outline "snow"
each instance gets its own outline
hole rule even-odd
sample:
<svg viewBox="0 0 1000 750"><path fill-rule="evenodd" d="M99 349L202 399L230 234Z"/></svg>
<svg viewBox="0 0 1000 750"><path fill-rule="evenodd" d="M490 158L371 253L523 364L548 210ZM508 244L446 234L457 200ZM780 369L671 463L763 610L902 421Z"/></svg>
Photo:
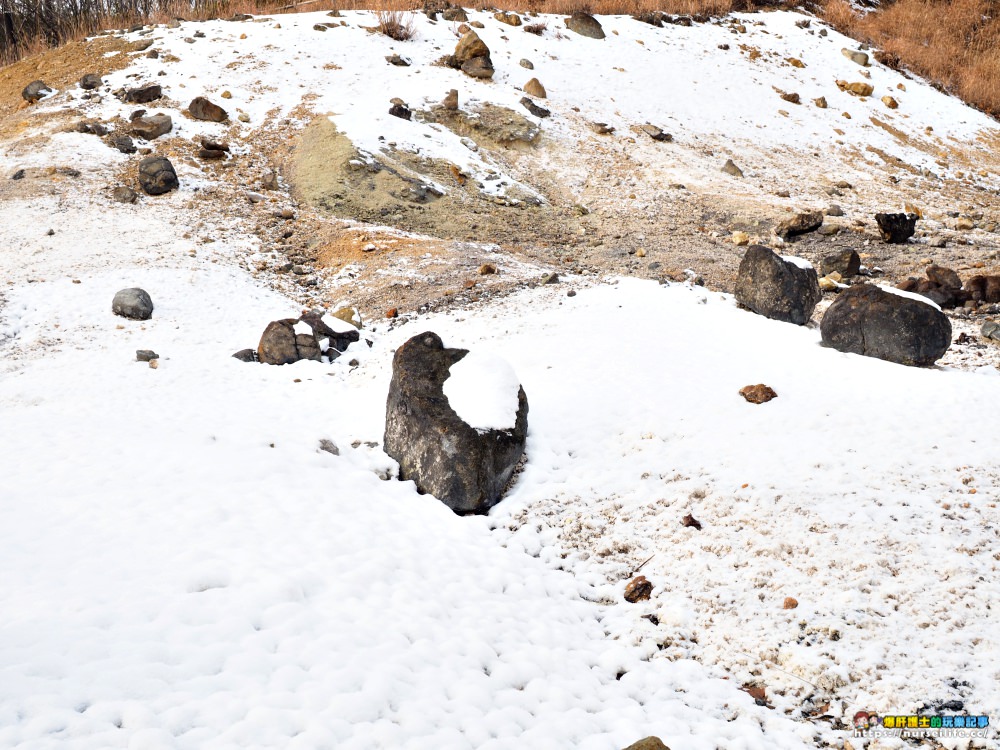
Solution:
<svg viewBox="0 0 1000 750"><path fill-rule="evenodd" d="M493 355L476 351L471 351L449 368L449 375L443 386L443 391L451 407L466 424L480 431L514 429L516 421L520 382L511 366L502 359Z"/></svg>
<svg viewBox="0 0 1000 750"><path fill-rule="evenodd" d="M910 368L824 349L818 331L764 319L705 289L624 279L539 286L465 311L427 315L395 328L380 320L339 360L275 367L237 362L230 353L255 343L269 320L299 316L302 306L245 269L264 255L257 239L225 216L198 215L191 198L214 184L199 168L180 159L181 191L136 205L113 204L101 194L126 159L89 136L65 132L42 144L0 144L0 168L79 164L81 180L5 203L0 235L0 456L0 748L562 748L617 750L648 734L691 750L842 747L855 710L904 715L960 699L969 714L990 714L1000 703L996 502L1000 463L988 428L1000 422L995 373ZM207 37L185 45L194 25L154 31L162 59L134 57L128 68L105 77L113 88L155 78L182 107L188 95L233 93L226 108L248 114L244 136L273 118L294 117L304 94L364 151L378 151L380 135L481 176L500 167L426 124L388 117L388 97L401 94L420 107L459 87L460 101L517 105L523 80L537 74L551 94L547 138L571 139L580 120L658 123L697 150L724 143L736 154L831 147L834 122L847 149L873 145L936 170L932 158L870 125L870 116L968 143L997 125L924 84L873 64L871 83L901 99L898 114L838 92L832 81L859 70L839 53L844 36L813 37L793 25L800 13L739 16L747 33L716 25L654 29L623 17L602 17L614 57L568 33L553 16L543 39L506 29L476 11L499 72L490 85L429 65L455 44L451 28L416 15L417 40L400 44L364 30L372 14L351 11L343 28L313 32L323 14L197 24ZM393 352L416 330L430 330L471 353L451 370L447 398L471 424L508 424L518 381L531 402L526 463L507 496L487 517L460 518L409 482L387 481L399 468L379 449ZM149 291L157 308L149 322L126 321L109 312L114 291L135 285ZM788 105L789 117L776 116L772 86L839 101L828 110ZM640 568L655 587L647 602L623 603L624 584ZM737 391L759 381L776 389L779 399L750 407ZM180 136L225 135L224 127L173 117ZM764 685L771 707L755 705L744 684ZM401 72L383 59L403 50L415 64ZM94 116L119 115L119 103L90 102ZM158 369L134 360L140 347L160 353ZM763 58L747 61L733 40L758 46ZM192 227L217 241L193 248ZM24 115L63 105L60 94ZM318 448L322 439L340 446L339 457ZM517 67L520 57L534 58L534 74ZM702 530L680 524L687 513L701 521ZM808 67L782 64L792 54Z"/></svg>
<svg viewBox="0 0 1000 750"><path fill-rule="evenodd" d="M940 311L941 309L939 305L929 298L923 295L899 289L895 287L884 285L879 285L879 288L889 293L902 297L922 302L931 306Z"/></svg>
<svg viewBox="0 0 1000 750"><path fill-rule="evenodd" d="M812 269L813 267L812 263L803 258L788 255L790 256L781 256L781 259L792 264L801 269Z"/></svg>

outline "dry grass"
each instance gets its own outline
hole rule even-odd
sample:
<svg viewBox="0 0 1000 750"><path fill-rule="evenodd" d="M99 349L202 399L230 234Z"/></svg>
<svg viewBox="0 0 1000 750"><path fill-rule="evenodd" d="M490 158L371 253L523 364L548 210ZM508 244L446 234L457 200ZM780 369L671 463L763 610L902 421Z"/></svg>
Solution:
<svg viewBox="0 0 1000 750"><path fill-rule="evenodd" d="M415 34L416 30L412 12L397 10L379 10L375 13L380 33L398 41L405 41L411 39Z"/></svg>
<svg viewBox="0 0 1000 750"><path fill-rule="evenodd" d="M995 117L1000 116L1000 4L995 0L900 0L864 16L854 12L844 0L828 0L823 15L833 25L844 32L877 46L893 62L931 80L943 88Z"/></svg>

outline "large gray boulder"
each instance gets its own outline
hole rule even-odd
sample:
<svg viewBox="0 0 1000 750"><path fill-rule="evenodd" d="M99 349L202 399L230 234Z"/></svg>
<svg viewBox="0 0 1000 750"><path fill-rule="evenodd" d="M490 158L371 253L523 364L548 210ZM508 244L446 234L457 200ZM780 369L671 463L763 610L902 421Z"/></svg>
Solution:
<svg viewBox="0 0 1000 750"><path fill-rule="evenodd" d="M803 261L784 259L765 246L754 245L749 247L740 264L735 291L736 300L745 307L768 318L801 325L808 322L816 305L822 297L815 269Z"/></svg>
<svg viewBox="0 0 1000 750"><path fill-rule="evenodd" d="M400 464L400 479L414 481L421 492L432 494L459 514L483 513L498 502L524 451L527 429L528 401L523 389L519 387L516 417L514 428L479 430L466 423L453 409L443 389L451 368L468 354L468 350L447 348L436 334L429 332L411 338L397 350L393 362L393 373L387 400L384 450Z"/></svg>
<svg viewBox="0 0 1000 750"><path fill-rule="evenodd" d="M589 13L577 11L564 20L568 29L586 37L597 39L604 39L606 35L599 21Z"/></svg>
<svg viewBox="0 0 1000 750"><path fill-rule="evenodd" d="M901 364L923 366L931 365L946 352L951 342L952 327L946 315L934 304L896 292L891 292L869 284L861 284L842 292L826 312L821 323L821 332L823 343L840 351L873 357Z"/></svg>
<svg viewBox="0 0 1000 750"><path fill-rule="evenodd" d="M140 288L127 288L119 291L115 294L112 304L112 310L115 315L135 320L147 320L151 318L154 307L150 295L144 290Z"/></svg>

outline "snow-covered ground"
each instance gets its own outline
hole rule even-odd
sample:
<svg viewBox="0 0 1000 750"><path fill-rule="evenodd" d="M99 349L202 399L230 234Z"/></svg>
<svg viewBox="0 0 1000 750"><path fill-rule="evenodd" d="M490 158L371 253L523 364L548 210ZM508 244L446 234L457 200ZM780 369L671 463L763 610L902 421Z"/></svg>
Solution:
<svg viewBox="0 0 1000 750"><path fill-rule="evenodd" d="M997 497L1000 464L991 430L1000 421L999 372L907 368L821 348L818 330L772 322L738 309L731 298L696 287L620 279L597 283L572 277L488 304L374 326L338 361L275 367L237 362L230 353L255 344L268 321L299 313L300 305L241 268L261 247L226 216L196 216L187 201L210 181L181 163L182 191L135 206L110 204L95 190L61 190L5 204L0 232L0 613L0 748L620 748L653 733L675 749L843 747L854 712L991 714L1000 706ZM771 87L812 86L806 76L850 77L842 38L807 34L789 13L745 17L746 35L715 27L652 29L625 18L602 19L637 51L611 61L549 19L548 40L561 51L541 55L536 37L485 19L498 82L482 85L441 67L392 68L382 58L393 51L428 62L451 50L451 25L419 20L417 40L400 44L362 30L371 15L347 13L348 27L313 32L323 14L155 30L180 63L137 58L134 68L107 76L113 87L150 77L178 100L228 90L253 127L290 112L307 91L363 149L396 126L433 151L422 125L385 116L389 95L419 102L458 86L461 99L494 96L516 107L520 57L531 56L553 102L552 133L577 105L583 117L611 122L605 98L641 117L671 129L671 117L708 137L740 116L755 124L747 140L764 150L806 139L819 120L794 124L771 111ZM485 518L459 518L409 483L385 480L394 464L379 448L393 350L424 330L512 366L530 401L527 461L508 497ZM705 106L738 68L701 64L701 54L745 39L803 59L806 69L784 65L756 91L735 90L727 108ZM85 135L63 133L33 155L6 143L0 157L4 171L71 156L91 169L80 180L105 180L124 158ZM958 140L995 126L952 100L909 80L912 118ZM131 285L147 289L157 308L142 324L111 315L113 293ZM621 598L626 581L639 567L654 586L652 600L629 605ZM741 386L763 382L778 391L774 402L753 406L737 395ZM837 125L860 144L885 131L837 116ZM670 93L675 74L654 75L660 64L707 87ZM210 245L183 236L197 220L219 229ZM212 131L176 115L181 136ZM157 351L158 368L134 361L137 348ZM902 741L849 739L854 746L899 747ZM873 82L887 88L896 74L872 67ZM795 116L820 119L832 112L802 105ZM123 107L108 98L92 111L108 116ZM675 57L661 37L691 41ZM759 706L742 685L766 690ZM850 98L854 110L882 105ZM655 82L665 97L643 96Z"/></svg>

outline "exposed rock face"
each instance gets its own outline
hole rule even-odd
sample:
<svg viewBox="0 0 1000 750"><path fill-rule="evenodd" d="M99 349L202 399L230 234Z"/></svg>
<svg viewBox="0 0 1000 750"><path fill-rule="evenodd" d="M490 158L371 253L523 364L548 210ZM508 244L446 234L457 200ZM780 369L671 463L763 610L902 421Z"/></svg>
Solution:
<svg viewBox="0 0 1000 750"><path fill-rule="evenodd" d="M112 312L116 315L135 320L147 320L151 318L154 307L150 295L144 290L140 288L129 288L121 290L115 294L112 304Z"/></svg>
<svg viewBox="0 0 1000 750"><path fill-rule="evenodd" d="M810 212L799 213L779 223L775 230L776 235L783 238L787 238L811 232L819 229L823 222L824 217L822 211L814 211Z"/></svg>
<svg viewBox="0 0 1000 750"><path fill-rule="evenodd" d="M193 118L200 120L214 122L225 122L228 118L228 113L221 107L213 103L205 97L197 97L189 104L188 111Z"/></svg>
<svg viewBox="0 0 1000 750"><path fill-rule="evenodd" d="M904 244L914 233L918 216L913 213L876 213L875 220L878 225L881 237L886 242L892 244Z"/></svg>
<svg viewBox="0 0 1000 750"><path fill-rule="evenodd" d="M172 131L172 120L170 116L165 114L157 114L147 117L143 116L132 120L129 127L133 135L148 140L153 140Z"/></svg>
<svg viewBox="0 0 1000 750"><path fill-rule="evenodd" d="M600 23L590 14L583 12L575 12L568 18L565 21L567 28L583 36L596 39L604 39L606 36Z"/></svg>
<svg viewBox="0 0 1000 750"><path fill-rule="evenodd" d="M150 156L143 159L139 164L139 181L142 188L148 195L159 195L167 193L179 187L179 182L175 171L171 162L165 157Z"/></svg>
<svg viewBox="0 0 1000 750"><path fill-rule="evenodd" d="M387 401L384 450L400 464L400 479L414 481L421 492L432 494L459 514L483 513L498 502L524 450L527 431L528 401L523 389L519 389L516 422L513 429L480 431L466 424L450 406L443 389L450 367L467 355L467 350L446 348L436 334L428 332L412 338L397 350L393 362L393 374Z"/></svg>
<svg viewBox="0 0 1000 750"><path fill-rule="evenodd" d="M803 267L791 261L784 260L768 248L760 245L754 245L749 247L740 264L735 291L737 301L752 311L772 319L802 325L808 322L816 305L821 298L817 274L812 267Z"/></svg>
<svg viewBox="0 0 1000 750"><path fill-rule="evenodd" d="M946 315L932 304L896 294L868 284L861 284L844 291L825 313L821 325L823 343L840 351L874 357L901 364L922 366L931 365L946 352L951 342L951 325Z"/></svg>

